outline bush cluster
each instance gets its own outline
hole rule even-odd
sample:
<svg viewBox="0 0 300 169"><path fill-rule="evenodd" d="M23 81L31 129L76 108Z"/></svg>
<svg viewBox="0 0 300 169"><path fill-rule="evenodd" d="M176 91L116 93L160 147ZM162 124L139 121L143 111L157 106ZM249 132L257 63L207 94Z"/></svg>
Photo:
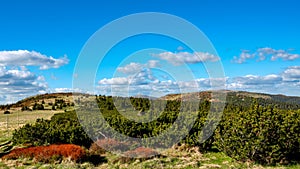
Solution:
<svg viewBox="0 0 300 169"><path fill-rule="evenodd" d="M35 103L32 108L32 110L44 110L44 108L43 104L41 104Z"/></svg>
<svg viewBox="0 0 300 169"><path fill-rule="evenodd" d="M13 132L13 136L12 140L14 144L28 144L36 146L42 145L57 144L64 144L68 143L71 144L75 144L87 147L89 147L92 142L81 126L79 122L75 113L73 112L63 113L54 115L50 120L37 119L37 121L33 124L26 124L21 128Z"/></svg>
<svg viewBox="0 0 300 169"><path fill-rule="evenodd" d="M26 158L33 159L39 162L47 162L45 163L60 161L66 159L70 159L73 161L77 162L81 161L86 157L86 153L84 149L79 146L71 144L63 144L61 145L57 145L41 146L25 148L20 148L12 150L10 153L2 157L4 159L9 159Z"/></svg>
<svg viewBox="0 0 300 169"><path fill-rule="evenodd" d="M252 107L247 111L228 111L224 112L223 118L216 131L215 132L215 143L218 148L230 156L239 160L252 160L264 164L287 163L295 160L299 160L300 154L300 111L292 111L280 110L270 107L266 107L260 106L255 102Z"/></svg>

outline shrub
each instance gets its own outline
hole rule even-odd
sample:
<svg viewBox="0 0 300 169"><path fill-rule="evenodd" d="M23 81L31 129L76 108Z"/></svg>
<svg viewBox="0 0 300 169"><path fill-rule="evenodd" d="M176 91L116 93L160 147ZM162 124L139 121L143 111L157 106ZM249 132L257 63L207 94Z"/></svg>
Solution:
<svg viewBox="0 0 300 169"><path fill-rule="evenodd" d="M10 114L10 111L6 110L5 112L4 110L4 114Z"/></svg>
<svg viewBox="0 0 300 169"><path fill-rule="evenodd" d="M31 109L27 106L22 106L21 111L31 111Z"/></svg>
<svg viewBox="0 0 300 169"><path fill-rule="evenodd" d="M102 139L98 140L94 143L92 148L95 149L92 151L97 152L97 151L102 153L103 149L108 151L124 151L129 150L129 148L130 144L125 142L121 142L114 139L106 138L107 139ZM98 147L98 148L95 147L99 146Z"/></svg>
<svg viewBox="0 0 300 169"><path fill-rule="evenodd" d="M295 160L299 160L300 152L299 144L300 142L300 111L285 111L274 109L270 107L266 108L255 103L249 111L229 112L225 112L222 120L215 133L216 144L219 149L228 155L239 160L244 160L242 161L251 160L265 164L286 163Z"/></svg>
<svg viewBox="0 0 300 169"><path fill-rule="evenodd" d="M35 110L44 110L44 108L43 104L40 104L36 103L34 104L32 109Z"/></svg>
<svg viewBox="0 0 300 169"><path fill-rule="evenodd" d="M200 138L202 138L202 135L209 134L209 131L213 131L214 130L210 128L217 126L217 122L213 119L216 118L212 115L210 115L210 124L206 124L205 129L204 126L205 122L208 120L207 118L210 106L210 102L206 101L201 104L200 105L200 110L197 115L198 116L194 123L192 128L190 129L189 134L180 142L188 147L192 147L197 146L202 151L207 151L211 150L213 146L214 138L215 137L211 136L206 140L204 142L200 142ZM211 114L213 114L212 111Z"/></svg>
<svg viewBox="0 0 300 169"><path fill-rule="evenodd" d="M14 131L12 140L14 144L31 144L36 146L40 145L57 144L74 144L87 147L91 147L90 146L92 142L81 126L76 116L75 112L69 112L65 113L55 114L50 120L37 119L36 123L32 124L27 124L19 129Z"/></svg>
<svg viewBox="0 0 300 169"><path fill-rule="evenodd" d="M79 146L71 144L63 144L61 145L55 145L43 146L24 148L20 148L12 150L10 153L2 157L4 159L8 159L27 158L34 159L40 162L54 162L58 160L68 159L69 158L73 161L77 162L81 161L86 157L86 153L84 149Z"/></svg>
<svg viewBox="0 0 300 169"><path fill-rule="evenodd" d="M92 155L100 155L105 153L107 151L101 147L95 142L93 143L92 144L89 149L89 153Z"/></svg>
<svg viewBox="0 0 300 169"><path fill-rule="evenodd" d="M136 148L136 149L125 152L124 155L131 158L148 158L158 155L158 153L154 150L150 148L140 147L138 148Z"/></svg>

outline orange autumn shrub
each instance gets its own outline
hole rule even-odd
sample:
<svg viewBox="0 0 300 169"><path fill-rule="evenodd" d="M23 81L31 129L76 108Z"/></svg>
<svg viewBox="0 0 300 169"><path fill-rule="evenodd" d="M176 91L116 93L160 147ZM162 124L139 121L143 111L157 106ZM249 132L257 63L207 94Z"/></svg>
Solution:
<svg viewBox="0 0 300 169"><path fill-rule="evenodd" d="M154 156L159 155L157 154L159 153L154 150L150 148L140 147L138 148L137 148L133 150L125 152L124 155L131 158L150 158Z"/></svg>
<svg viewBox="0 0 300 169"><path fill-rule="evenodd" d="M12 150L10 153L2 157L4 159L30 158L42 162L50 162L56 160L60 160L64 159L69 158L73 161L77 162L81 160L85 157L86 157L86 153L84 149L77 145L71 144L63 144L59 145L55 145L43 146L24 148L20 148Z"/></svg>
<svg viewBox="0 0 300 169"><path fill-rule="evenodd" d="M101 139L94 142L90 148L90 152L99 152L100 154L104 152L106 151L104 150L111 151L124 151L129 150L129 148L130 144L125 142L121 142L114 139L106 138L108 139Z"/></svg>

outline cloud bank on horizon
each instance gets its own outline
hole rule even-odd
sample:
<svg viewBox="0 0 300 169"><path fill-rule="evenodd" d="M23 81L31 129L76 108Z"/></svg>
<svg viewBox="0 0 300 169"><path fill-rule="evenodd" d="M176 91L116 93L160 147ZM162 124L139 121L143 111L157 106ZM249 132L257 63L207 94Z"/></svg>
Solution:
<svg viewBox="0 0 300 169"><path fill-rule="evenodd" d="M186 52L182 51L178 52L165 52L154 54L149 54L155 59L145 60L143 63L139 62L131 62L125 65L118 66L116 70L118 73L116 77L107 77L97 80L96 85L96 91L86 91L86 92L109 95L119 95L123 96L134 95L143 95L160 96L172 93L187 92L195 92L201 90L212 90L211 81L217 82L222 80L226 82L226 86L219 86L231 90L242 90L258 92L273 93L281 93L286 94L290 91L295 91L299 89L300 85L300 66L290 66L278 73L262 75L249 74L233 77L227 77L224 79L213 79L202 77L197 77L193 79L185 81L177 81L169 77L160 74L153 70L162 68L168 64L178 69L184 64L191 65L196 64L200 64L204 62L214 62L219 61L219 57L208 53L196 52ZM61 58L55 58L51 56L47 56L35 51L20 50L14 51L0 51L0 103L6 103L21 97L40 93L53 92L84 92L80 89L73 89L64 87L58 88L51 88L43 75L38 74L28 69L32 67L39 67L39 74L43 74L43 71L49 69L57 69L69 63L69 59L65 56ZM263 61L268 59L272 62L279 61L281 62L295 60L299 58L299 54L290 53L288 50L278 50L270 48L259 48L253 54L249 51L243 51L238 58L234 56L232 64L243 64L250 60ZM52 78L53 74L51 74L51 80L57 80Z"/></svg>
<svg viewBox="0 0 300 169"><path fill-rule="evenodd" d="M300 86L300 66L293 66L287 67L282 71L276 74L258 75L249 74L235 77L225 77L224 79L196 78L189 81L175 81L163 79L156 77L149 67L145 64L132 62L122 67L120 67L116 70L127 74L127 76L109 78L105 78L98 81L98 89L108 95L128 95L128 93L145 94L151 94L152 91L159 91L164 94L186 92L194 92L204 90L214 90L216 86L211 86L211 82L216 80L221 82L222 80L226 81L226 86L221 86L223 89L234 90L241 90L257 92L271 93L275 94L280 93L286 94L290 91L297 91ZM198 55L199 52L192 53L184 52L177 53L167 52L163 52L163 53L152 55L161 58L161 60L165 60L174 66L179 66L182 64L193 64L205 62L211 62L218 61L218 57L208 54L202 55ZM273 61L281 57L285 61L294 60L298 58L299 54L290 54L283 50L277 50L270 48L260 48L257 55L266 60L266 54ZM243 60L240 64L245 63L244 57L238 59ZM155 63L160 66L161 66L160 62L156 60ZM257 59L251 56L246 59ZM131 87L126 90L123 89L129 86ZM211 57L205 57L203 60L203 56L209 56ZM135 75L131 75L130 73L135 73Z"/></svg>

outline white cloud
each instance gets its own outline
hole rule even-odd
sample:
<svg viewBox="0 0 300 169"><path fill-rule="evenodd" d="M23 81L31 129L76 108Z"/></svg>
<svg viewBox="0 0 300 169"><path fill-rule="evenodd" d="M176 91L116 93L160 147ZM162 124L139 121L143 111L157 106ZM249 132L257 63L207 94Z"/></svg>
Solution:
<svg viewBox="0 0 300 169"><path fill-rule="evenodd" d="M161 94L154 97L157 97L162 96L168 94L176 93L180 93L195 92L203 90L211 90L224 89L225 85L223 81L223 88L217 88L221 86L211 86L211 83L210 83L212 79L197 79L189 81L179 81L165 80L161 81L157 79L153 80L154 81L149 81L146 83L128 83L120 84L117 80L119 79L117 78L111 78L113 79L103 79L99 81L107 81L109 80L109 83L102 83L97 87L102 94L111 95L127 96L132 95L140 94L144 95L148 95L154 92ZM124 81L129 81L133 79L128 79L124 78Z"/></svg>
<svg viewBox="0 0 300 169"><path fill-rule="evenodd" d="M108 79L106 78L102 79L99 81L98 82L99 85L145 85L151 82L156 80L153 76L151 70L149 69L144 69L134 74L130 75L126 77L116 77Z"/></svg>
<svg viewBox="0 0 300 169"><path fill-rule="evenodd" d="M68 64L69 60L67 56L61 57L63 58L56 59L51 56L47 56L35 51L21 50L18 50L14 51L0 51L0 65L3 66L39 66L40 69L43 70L51 68L58 68L66 64Z"/></svg>
<svg viewBox="0 0 300 169"><path fill-rule="evenodd" d="M290 66L292 67L288 67L283 73L283 75L282 75L284 80L287 81L300 81L300 66Z"/></svg>
<svg viewBox="0 0 300 169"><path fill-rule="evenodd" d="M196 79L197 82L200 88L206 89L210 89L214 90L223 89L226 87L225 85L228 78L224 77L225 78L202 78Z"/></svg>
<svg viewBox="0 0 300 169"><path fill-rule="evenodd" d="M149 60L146 64L136 63L137 62L132 62L128 64L123 67L119 67L118 66L117 71L121 72L125 74L134 74L143 70L143 69L150 68L160 67L159 61L155 60Z"/></svg>
<svg viewBox="0 0 300 169"><path fill-rule="evenodd" d="M109 79L105 78L99 81L98 84L103 85L128 85L129 83L129 79L125 77L115 77L117 78L113 78Z"/></svg>
<svg viewBox="0 0 300 169"><path fill-rule="evenodd" d="M277 84L277 83L282 81L282 77L278 75L272 74L264 76L251 75L247 75L242 77L238 77L234 78L234 81L241 84L250 86L252 85L256 86L257 85L273 85Z"/></svg>
<svg viewBox="0 0 300 169"><path fill-rule="evenodd" d="M185 49L183 48L185 47L179 46L177 47L177 51L181 51Z"/></svg>
<svg viewBox="0 0 300 169"><path fill-rule="evenodd" d="M299 92L300 84L300 67L298 66L294 66L288 68L281 73L277 74L271 74L263 76L253 75L249 75L238 77L228 79L227 84L227 89L234 90L242 90L256 92L261 92L266 93L294 95L300 95L300 90Z"/></svg>
<svg viewBox="0 0 300 169"><path fill-rule="evenodd" d="M136 72L134 73L136 74L131 74L126 77L116 77L108 79L106 78L102 79L98 81L99 86L97 87L103 94L114 95L128 96L130 92L133 96L134 95L138 93L142 93L146 95L154 90L157 91L166 91L166 89L172 90L175 84L174 82L168 81L162 82L158 80L158 79L154 77L150 68L146 68ZM153 67L153 63L147 63ZM155 62L154 62L155 65L157 63ZM133 64L128 64L131 65Z"/></svg>
<svg viewBox="0 0 300 169"><path fill-rule="evenodd" d="M43 76L38 76L37 79L39 81L45 81L45 77Z"/></svg>
<svg viewBox="0 0 300 169"><path fill-rule="evenodd" d="M180 81L164 80L160 80L152 76L150 81L148 73L141 74L136 77L132 76L128 77L123 77L107 79L103 79L99 81L99 86L97 87L102 94L111 95L117 95L126 96L138 94L149 95L154 91L160 94L155 96L157 97L162 96L167 94L184 92L194 92L206 90L217 90L221 89L238 90L248 91L253 92L257 92L279 94L277 93L292 95L300 95L300 67L295 67L286 69L283 73L277 74L271 74L263 76L255 75L247 75L238 77L228 78L219 78L213 79L205 78L201 78L189 81Z"/></svg>
<svg viewBox="0 0 300 169"><path fill-rule="evenodd" d="M244 52L243 50L239 57L234 56L234 60L232 60L236 63L243 63L248 59L254 58L256 56L254 54L250 54L249 51L244 50Z"/></svg>
<svg viewBox="0 0 300 169"><path fill-rule="evenodd" d="M193 92L205 90L217 90L222 89L237 90L241 90L253 92L258 92L278 94L278 93L290 95L300 95L300 66L292 66L287 68L283 71L277 74L257 75L248 75L236 77L216 78L211 79L207 78L200 78L188 81L175 81L164 78L158 78L153 73L149 68L143 70L135 74L128 75L127 77L117 77L109 79L103 79L99 81L97 89L103 94L110 95L117 95L126 96L138 94L149 95L154 92L158 93L160 94L155 97L173 93L188 92ZM159 77L162 75L157 75Z"/></svg>
<svg viewBox="0 0 300 169"><path fill-rule="evenodd" d="M159 61L157 60L149 60L146 66L150 68L155 68L160 67Z"/></svg>
<svg viewBox="0 0 300 169"><path fill-rule="evenodd" d="M42 76L37 76L31 72L27 70L24 70L16 68L12 69L8 69L4 66L0 66L0 95L4 96L6 96L1 98L0 104L5 104L10 102L15 101L22 97L40 93L44 93L47 91L48 87L47 83L45 82L45 78Z"/></svg>
<svg viewBox="0 0 300 169"><path fill-rule="evenodd" d="M154 56L167 61L172 64L176 66L181 65L185 63L189 63L191 64L205 62L215 62L219 60L219 57L209 53L197 52L192 53L186 52L180 52L176 53L170 52L162 52L164 53L154 54L152 55Z"/></svg>
<svg viewBox="0 0 300 169"><path fill-rule="evenodd" d="M294 54L289 52L289 50L283 50L281 49L277 50L272 48L266 47L264 48L258 48L255 52L245 51L247 50L242 51L242 52L239 57L235 56L234 57L233 62L238 63L243 63L245 62L249 59L257 58L257 61L262 61L268 59L266 58L270 58L271 61L275 61L279 59L281 59L287 61L291 61L300 58L300 55L298 54Z"/></svg>
<svg viewBox="0 0 300 169"><path fill-rule="evenodd" d="M143 69L143 70L131 76L129 76L129 83L132 84L139 85L143 85L151 83L157 79L153 76L153 75L151 70L149 69Z"/></svg>
<svg viewBox="0 0 300 169"><path fill-rule="evenodd" d="M127 74L130 74L135 73L139 71L143 68L143 64L133 62L123 67L119 67L118 66L117 71Z"/></svg>
<svg viewBox="0 0 300 169"><path fill-rule="evenodd" d="M102 94L113 95L119 95L124 96L140 94L147 95L151 94L154 91L160 94L160 96L172 93L187 92L195 92L201 90L216 89L216 86L211 87L211 82L216 82L221 84L220 79L197 79L189 81L179 81L165 80L161 80L154 76L152 71L148 68L141 71L133 75L129 75L126 77L116 77L108 79L106 78L99 80L97 88ZM222 80L223 84L224 84L225 80ZM217 83L213 83L214 85Z"/></svg>
<svg viewBox="0 0 300 169"><path fill-rule="evenodd" d="M52 92L63 93L78 92L84 92L80 89L76 88L77 89L69 88L56 88L52 90Z"/></svg>
<svg viewBox="0 0 300 169"><path fill-rule="evenodd" d="M43 70L53 68L58 68L66 64L68 64L69 60L66 56L56 59L51 56L47 56L38 52L34 51L22 50L17 50L13 51L0 51L0 89L1 87L0 95L5 96L0 98L0 104L4 104L9 103L28 96L49 92L48 85L46 81L45 82L45 77L41 75L39 76L36 75L27 68L27 66L38 66L40 70Z"/></svg>

